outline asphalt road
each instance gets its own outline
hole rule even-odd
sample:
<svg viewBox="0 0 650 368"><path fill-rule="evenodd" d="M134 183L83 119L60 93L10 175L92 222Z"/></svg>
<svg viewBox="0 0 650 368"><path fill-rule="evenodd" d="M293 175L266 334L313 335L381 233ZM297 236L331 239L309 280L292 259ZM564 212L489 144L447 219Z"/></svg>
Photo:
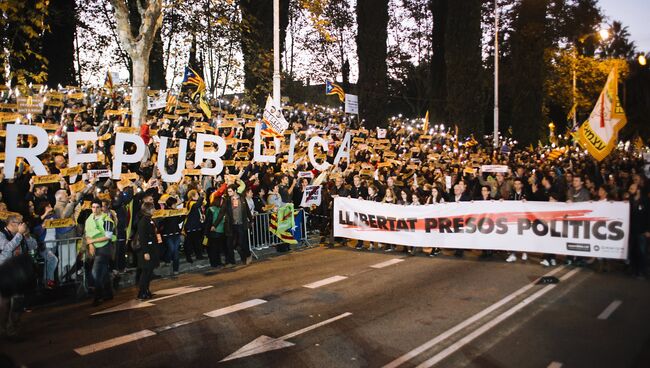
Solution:
<svg viewBox="0 0 650 368"><path fill-rule="evenodd" d="M21 328L26 340L19 343L1 342L0 349L28 367L431 367L650 367L650 282L625 276L618 272L602 274L586 269L568 267L542 268L534 258L525 263L508 264L500 260L480 261L470 251L463 260L450 257L409 257L402 253L356 251L349 248L313 248L210 274L197 273L153 281L154 300L148 305L134 301L136 289L120 290L115 300L93 308L89 302L41 308L23 315ZM535 285L535 280L549 272L561 280L558 284Z"/></svg>

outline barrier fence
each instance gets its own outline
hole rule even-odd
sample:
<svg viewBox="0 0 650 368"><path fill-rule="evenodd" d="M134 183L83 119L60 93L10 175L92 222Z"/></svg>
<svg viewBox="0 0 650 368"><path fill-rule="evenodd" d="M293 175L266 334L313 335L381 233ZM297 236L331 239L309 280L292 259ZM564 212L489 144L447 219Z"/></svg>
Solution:
<svg viewBox="0 0 650 368"><path fill-rule="evenodd" d="M58 259L58 263L55 272L55 276L58 281L59 285L74 284L85 284L85 272L77 272L77 243L81 240L80 236L75 238L52 240L44 242L47 249L52 251ZM49 271L47 259L47 255L44 256L43 280Z"/></svg>
<svg viewBox="0 0 650 368"><path fill-rule="evenodd" d="M270 224L270 220L272 213L259 213L254 215L254 224L252 228L248 230L248 235L249 245L252 251L260 250L270 248L268 247L279 245L283 243L276 235L269 231ZM307 238L308 232L307 224L309 215L304 209L299 209L294 217L296 228L294 231L294 236L298 242L299 245L304 245L308 244Z"/></svg>

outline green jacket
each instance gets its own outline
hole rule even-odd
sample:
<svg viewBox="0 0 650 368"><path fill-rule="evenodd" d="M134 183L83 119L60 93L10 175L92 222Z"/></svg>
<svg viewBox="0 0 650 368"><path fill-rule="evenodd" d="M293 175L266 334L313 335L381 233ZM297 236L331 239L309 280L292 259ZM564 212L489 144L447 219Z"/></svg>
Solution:
<svg viewBox="0 0 650 368"><path fill-rule="evenodd" d="M84 226L85 232L85 236L90 238L95 239L101 238L106 236L107 232L111 234L111 241L114 241L118 238L115 232L115 225L112 219L106 214L102 214L99 218L95 219L95 217L92 213L87 219ZM103 241L92 244L96 248L101 248L109 244L110 241Z"/></svg>
<svg viewBox="0 0 650 368"><path fill-rule="evenodd" d="M209 207L210 214L208 218L207 225L207 232L209 237L217 237L218 234L224 234L224 223L223 218L217 226L215 223L221 209L217 205ZM211 228L214 226L217 231L212 231Z"/></svg>

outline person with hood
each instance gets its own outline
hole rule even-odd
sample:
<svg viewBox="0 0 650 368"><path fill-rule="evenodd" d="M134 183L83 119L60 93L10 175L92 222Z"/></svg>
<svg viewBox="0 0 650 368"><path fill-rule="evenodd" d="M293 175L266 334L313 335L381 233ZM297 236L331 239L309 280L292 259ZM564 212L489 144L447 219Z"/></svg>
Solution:
<svg viewBox="0 0 650 368"><path fill-rule="evenodd" d="M150 288L150 283L153 277L153 272L159 263L159 253L162 242L162 238L154 221L152 218L155 207L152 203L143 203L141 210L141 217L137 225L138 242L139 246L138 259L138 266L143 270L139 280L139 292L137 298L140 300L152 299L152 295Z"/></svg>

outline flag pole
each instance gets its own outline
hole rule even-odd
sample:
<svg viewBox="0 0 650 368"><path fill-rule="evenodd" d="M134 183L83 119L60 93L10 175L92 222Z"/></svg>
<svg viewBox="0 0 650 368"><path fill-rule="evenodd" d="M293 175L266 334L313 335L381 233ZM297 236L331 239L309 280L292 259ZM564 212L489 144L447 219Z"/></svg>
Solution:
<svg viewBox="0 0 650 368"><path fill-rule="evenodd" d="M499 108L498 104L499 100L499 93L498 89L499 79L499 51L498 36L499 30L498 25L499 17L497 0L495 0L494 3L495 30L494 49L495 47L494 54L494 113L493 142L494 148L498 148L499 140Z"/></svg>
<svg viewBox="0 0 650 368"><path fill-rule="evenodd" d="M273 29L274 33L273 37L274 47L274 61L273 84L273 99L277 107L281 106L281 93L280 88L281 84L280 69L280 38L279 15L279 0L273 0Z"/></svg>

